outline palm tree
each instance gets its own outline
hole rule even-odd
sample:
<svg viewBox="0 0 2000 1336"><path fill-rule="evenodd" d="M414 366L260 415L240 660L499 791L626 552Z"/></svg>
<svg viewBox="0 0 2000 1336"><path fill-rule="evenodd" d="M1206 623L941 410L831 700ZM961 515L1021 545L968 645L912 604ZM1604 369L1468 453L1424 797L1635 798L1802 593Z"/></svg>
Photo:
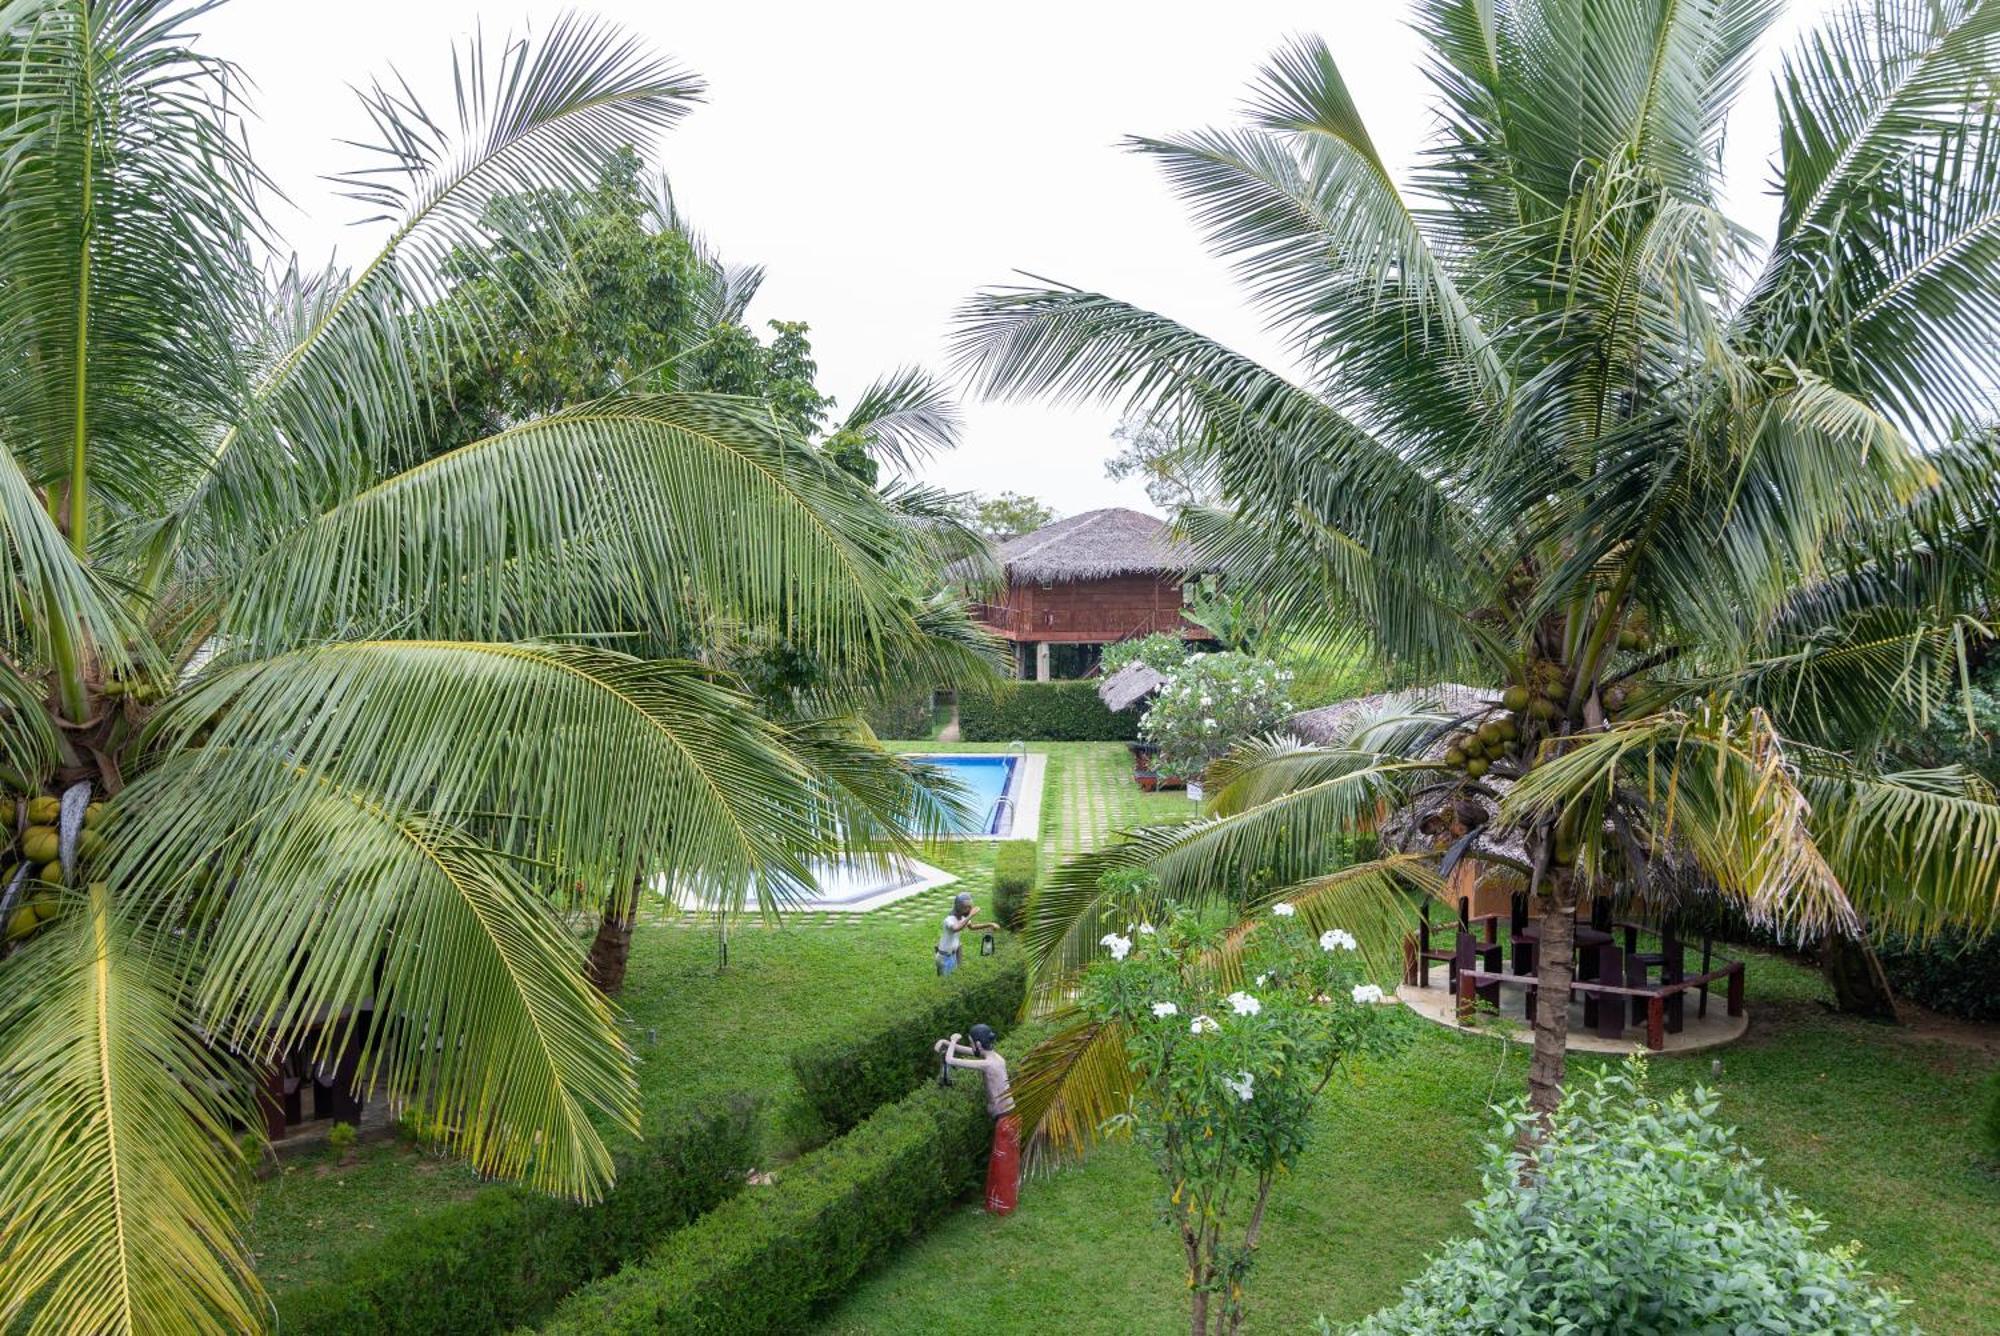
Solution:
<svg viewBox="0 0 2000 1336"><path fill-rule="evenodd" d="M438 454L429 388L484 352L479 322L454 318L447 258L507 225L490 203L528 187L573 190L686 113L702 85L608 25L564 17L537 39L455 52L452 109L425 108L400 80L362 91L378 139L348 191L387 227L381 251L355 272L259 268L276 243L257 206L267 186L240 133L238 73L198 51L188 28L206 6L153 0L8 0L0 8L0 513L8 598L0 629L0 773L12 795L0 983L0 1320L71 1332L256 1329L263 1311L235 1225L244 1177L234 1129L257 1125L249 1073L330 1016L317 1058L359 1039L362 1080L433 1127L482 1171L589 1200L612 1176L605 1131L635 1124L633 1063L560 912L658 876L787 893L806 885L808 860L837 843L887 841L935 816L936 803L829 693L775 720L716 667L659 652L749 626L824 657L846 683L948 675L981 662L961 609L935 595L949 538L828 463L759 403L699 394L625 394L518 421Z"/></svg>
<svg viewBox="0 0 2000 1336"><path fill-rule="evenodd" d="M1727 118L1778 0L1417 0L1438 131L1406 186L1392 180L1324 43L1305 40L1274 58L1238 127L1131 143L1158 162L1297 359L1295 381L1155 313L1078 288L999 289L981 295L961 324L962 354L990 393L1122 400L1123 409L1191 423L1225 505L1185 521L1216 562L1302 634L1366 645L1394 683L1485 683L1471 704L1441 715L1427 690L1322 747L1265 741L1225 766L1209 816L1068 871L1030 927L1047 995L1059 998L1110 902L1222 895L1253 908L1280 895L1331 921L1386 913L1413 878L1410 845L1337 871L1336 841L1394 814L1445 815L1455 856L1479 839L1530 883L1542 941L1530 1098L1545 1113L1562 1089L1578 903L1687 878L1791 932L1992 923L2000 909L2000 808L1990 787L1963 770L1881 773L1873 742L1949 703L1993 604L1996 451L1979 433L2000 368L2000 145L1991 106L2000 66L2000 5L1987 0L1889 0L1847 7L1801 41L1778 77L1777 237L1765 245L1723 216L1716 179ZM1086 1131L1117 1093L1116 1037L1073 1031L1049 1049L1037 1090L1061 1131Z"/></svg>

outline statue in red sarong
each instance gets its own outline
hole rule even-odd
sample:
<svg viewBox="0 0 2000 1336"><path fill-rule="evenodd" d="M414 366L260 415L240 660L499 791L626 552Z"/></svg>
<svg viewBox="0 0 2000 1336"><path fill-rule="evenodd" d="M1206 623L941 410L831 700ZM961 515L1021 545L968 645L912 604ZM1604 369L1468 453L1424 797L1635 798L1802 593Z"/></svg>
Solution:
<svg viewBox="0 0 2000 1336"><path fill-rule="evenodd" d="M1017 1204L1020 1162L1019 1133L1005 1060L994 1048L996 1037L991 1027L979 1023L970 1029L970 1048L962 1044L959 1033L938 1041L933 1048L942 1053L947 1066L980 1071L985 1082L988 1112L996 1120L987 1176L986 1210L1003 1216L1012 1212Z"/></svg>

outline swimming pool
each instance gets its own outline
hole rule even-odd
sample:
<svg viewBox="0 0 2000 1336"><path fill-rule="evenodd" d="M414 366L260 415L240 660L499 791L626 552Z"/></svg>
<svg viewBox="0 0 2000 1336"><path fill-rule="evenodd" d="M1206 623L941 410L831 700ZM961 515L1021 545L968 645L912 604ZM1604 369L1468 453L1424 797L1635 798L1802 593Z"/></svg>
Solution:
<svg viewBox="0 0 2000 1336"><path fill-rule="evenodd" d="M1019 805L1018 763L1024 758L1017 755L929 754L909 758L944 773L962 788L958 798L967 809L963 817L952 822L947 832L963 837L989 837L1010 835Z"/></svg>

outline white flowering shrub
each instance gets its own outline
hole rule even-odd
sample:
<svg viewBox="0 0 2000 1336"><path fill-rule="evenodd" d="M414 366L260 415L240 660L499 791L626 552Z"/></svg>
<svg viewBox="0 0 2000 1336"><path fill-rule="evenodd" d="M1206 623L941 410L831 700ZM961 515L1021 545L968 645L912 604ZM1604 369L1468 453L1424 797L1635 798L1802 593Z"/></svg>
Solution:
<svg viewBox="0 0 2000 1336"><path fill-rule="evenodd" d="M1292 674L1263 659L1233 652L1193 656L1175 670L1154 698L1140 725L1141 737L1159 748L1158 767L1161 772L1198 780L1209 765L1239 743L1274 729L1293 711L1289 690Z"/></svg>
<svg viewBox="0 0 2000 1336"><path fill-rule="evenodd" d="M1273 1181L1290 1169L1309 1142L1314 1102L1348 1059L1390 1051L1408 1034L1409 1016L1365 978L1352 935L1336 927L1320 928L1290 905L1262 919L1240 944L1226 939L1227 925L1181 913L1151 933L1134 928L1106 935L1107 956L1083 972L1078 1003L1093 1019L1120 1027L1135 1080L1130 1107L1104 1130L1130 1133L1152 1156L1163 1182L1163 1214L1180 1235L1196 1331L1233 1332L1242 1319L1243 1297Z"/></svg>
<svg viewBox="0 0 2000 1336"><path fill-rule="evenodd" d="M1476 1234L1449 1242L1394 1303L1351 1329L1351 1336L1437 1336L1441 1333L1566 1332L1581 1336L1673 1336L1687 1332L1913 1333L1902 1302L1871 1284L1852 1247L1825 1247L1823 1222L1760 1179L1758 1162L1735 1145L1733 1130L1717 1120L1718 1100L1704 1089L1659 1101L1646 1093L1644 1064L1635 1059L1568 1091L1530 1174L1515 1143L1529 1116L1523 1103L1498 1130L1488 1147L1482 1196L1469 1204Z"/></svg>

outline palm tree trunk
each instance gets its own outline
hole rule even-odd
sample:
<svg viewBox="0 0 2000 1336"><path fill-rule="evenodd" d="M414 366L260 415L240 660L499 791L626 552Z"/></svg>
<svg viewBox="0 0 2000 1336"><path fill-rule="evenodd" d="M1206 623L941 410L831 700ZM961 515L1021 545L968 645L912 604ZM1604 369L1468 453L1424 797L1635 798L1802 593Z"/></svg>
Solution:
<svg viewBox="0 0 2000 1336"><path fill-rule="evenodd" d="M617 996L622 990L626 974L636 913L636 896L617 896L607 903L587 958L586 977L605 996Z"/></svg>
<svg viewBox="0 0 2000 1336"><path fill-rule="evenodd" d="M1557 874L1556 884L1544 889L1538 902L1539 936L1536 953L1537 1003L1533 1019L1533 1052L1529 1073L1530 1108L1544 1124L1553 1114L1562 1096L1566 1067L1566 1046L1575 960L1575 896L1568 893L1567 874Z"/></svg>
<svg viewBox="0 0 2000 1336"><path fill-rule="evenodd" d="M1841 1013L1891 1023L1899 1022L1895 1000L1879 960L1865 936L1855 937L1831 931L1821 944L1822 971L1834 995L1837 1008Z"/></svg>

